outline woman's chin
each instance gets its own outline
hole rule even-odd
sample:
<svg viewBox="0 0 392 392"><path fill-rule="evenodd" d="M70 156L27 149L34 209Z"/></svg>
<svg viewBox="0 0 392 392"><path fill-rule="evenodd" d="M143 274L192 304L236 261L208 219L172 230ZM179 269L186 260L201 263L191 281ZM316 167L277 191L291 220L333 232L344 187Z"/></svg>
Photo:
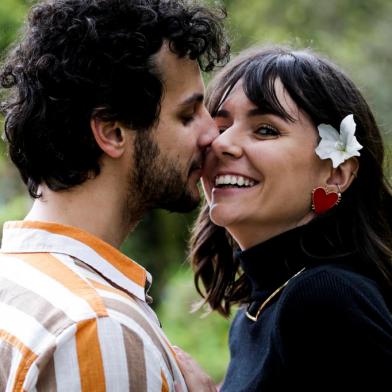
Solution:
<svg viewBox="0 0 392 392"><path fill-rule="evenodd" d="M233 216L233 211L225 211L221 208L212 206L211 208L210 206L210 218L213 223L218 226L222 227L227 228L232 224L233 224L235 219Z"/></svg>

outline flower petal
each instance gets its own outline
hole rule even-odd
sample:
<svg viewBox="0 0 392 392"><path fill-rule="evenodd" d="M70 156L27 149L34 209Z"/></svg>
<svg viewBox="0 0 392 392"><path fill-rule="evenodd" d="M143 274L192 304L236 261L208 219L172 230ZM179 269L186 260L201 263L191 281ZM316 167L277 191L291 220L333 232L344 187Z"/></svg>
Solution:
<svg viewBox="0 0 392 392"><path fill-rule="evenodd" d="M341 122L340 127L340 131L341 139L344 145L347 146L352 143L352 141L355 136L356 124L353 117L353 113L345 117Z"/></svg>
<svg viewBox="0 0 392 392"><path fill-rule="evenodd" d="M350 151L358 151L364 147L357 141L355 135L351 143L346 147L348 147L347 149L348 153Z"/></svg>
<svg viewBox="0 0 392 392"><path fill-rule="evenodd" d="M319 133L319 134L322 139L336 142L339 141L339 134L337 130L333 127L331 125L325 124L321 124L317 126Z"/></svg>
<svg viewBox="0 0 392 392"><path fill-rule="evenodd" d="M348 159L353 156L360 156L359 149L355 148L353 149L348 150L345 152L346 158L347 159Z"/></svg>
<svg viewBox="0 0 392 392"><path fill-rule="evenodd" d="M329 157L332 152L336 151L336 146L335 148L336 142L334 141L327 141L324 139L322 139L319 144L315 150L316 154L321 158L319 159L325 159L329 158Z"/></svg>
<svg viewBox="0 0 392 392"><path fill-rule="evenodd" d="M343 152L336 150L330 154L329 157L332 161L332 164L334 168L337 168L340 164L344 162L346 158L345 157Z"/></svg>

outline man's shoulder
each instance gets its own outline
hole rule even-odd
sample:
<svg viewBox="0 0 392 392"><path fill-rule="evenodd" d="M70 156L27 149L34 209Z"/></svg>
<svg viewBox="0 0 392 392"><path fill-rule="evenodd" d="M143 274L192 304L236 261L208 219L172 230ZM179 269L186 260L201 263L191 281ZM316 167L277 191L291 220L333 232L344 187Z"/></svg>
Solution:
<svg viewBox="0 0 392 392"><path fill-rule="evenodd" d="M71 326L92 318L108 317L122 324L131 325L130 320L136 321L141 325L149 325L147 307L144 310L138 300L130 294L112 285L89 267L69 256L61 254L37 253L4 254L0 255L0 289L3 299L1 303L4 306L11 306L30 316L56 336L63 330Z"/></svg>
<svg viewBox="0 0 392 392"><path fill-rule="evenodd" d="M57 314L56 320L68 320L67 324L105 314L105 309L96 291L78 268L72 268L73 261L71 257L62 254L42 253L9 253L0 255L0 289L5 293L18 292L18 296L24 299L24 305L34 304L34 308L39 309L39 318L44 318L50 314Z"/></svg>

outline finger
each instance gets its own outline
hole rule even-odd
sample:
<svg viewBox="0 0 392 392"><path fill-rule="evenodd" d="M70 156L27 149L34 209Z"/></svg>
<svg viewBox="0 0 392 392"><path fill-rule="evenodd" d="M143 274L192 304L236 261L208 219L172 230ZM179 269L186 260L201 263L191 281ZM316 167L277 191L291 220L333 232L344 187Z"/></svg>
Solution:
<svg viewBox="0 0 392 392"><path fill-rule="evenodd" d="M174 383L174 388L175 392L183 392L181 385L176 381Z"/></svg>

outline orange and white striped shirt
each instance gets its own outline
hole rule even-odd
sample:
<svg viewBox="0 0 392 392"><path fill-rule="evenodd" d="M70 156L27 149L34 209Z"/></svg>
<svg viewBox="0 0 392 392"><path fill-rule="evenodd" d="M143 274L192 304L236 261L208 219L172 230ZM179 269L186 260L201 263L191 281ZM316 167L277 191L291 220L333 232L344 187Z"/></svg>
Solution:
<svg viewBox="0 0 392 392"><path fill-rule="evenodd" d="M17 222L7 222L4 226L0 259L0 391L82 391L86 392L121 391L151 392L174 391L174 382L178 383L183 391L187 390L173 352L161 329L155 314L146 302L146 286L150 285L151 277L145 269L105 242L77 228L44 222L21 221Z"/></svg>

